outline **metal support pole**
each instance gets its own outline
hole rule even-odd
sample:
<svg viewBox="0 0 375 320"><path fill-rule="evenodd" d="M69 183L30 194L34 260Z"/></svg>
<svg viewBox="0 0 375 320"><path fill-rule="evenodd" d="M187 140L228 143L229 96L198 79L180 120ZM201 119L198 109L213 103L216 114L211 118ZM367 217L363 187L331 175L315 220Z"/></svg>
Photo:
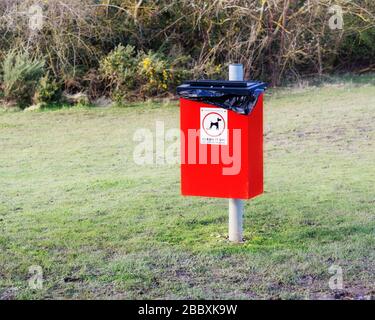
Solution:
<svg viewBox="0 0 375 320"><path fill-rule="evenodd" d="M243 240L243 220L244 202L243 200L235 199L229 199L229 241L237 243L241 243Z"/></svg>
<svg viewBox="0 0 375 320"><path fill-rule="evenodd" d="M244 201L239 199L230 199L229 202L229 241L236 243L240 243L243 242L243 219L244 205ZM229 67L229 81L244 81L244 69L242 64L230 64Z"/></svg>

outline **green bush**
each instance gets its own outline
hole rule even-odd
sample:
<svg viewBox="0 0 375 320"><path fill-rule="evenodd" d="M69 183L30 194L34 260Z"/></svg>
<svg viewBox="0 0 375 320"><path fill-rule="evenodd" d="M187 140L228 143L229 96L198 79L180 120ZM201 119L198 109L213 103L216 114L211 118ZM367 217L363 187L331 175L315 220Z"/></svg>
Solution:
<svg viewBox="0 0 375 320"><path fill-rule="evenodd" d="M186 69L190 58L184 55L173 61L170 60L163 55L152 51L145 53L142 51L137 52L133 46L127 45L126 47L119 45L103 59L100 64L100 73L103 78L109 85L111 98L118 102L129 98L133 95L139 97L139 95L146 97L165 93L169 91L173 85L186 78L189 73Z"/></svg>
<svg viewBox="0 0 375 320"><path fill-rule="evenodd" d="M23 108L31 104L35 91L40 79L43 75L44 71L44 61L30 58L27 53L11 50L6 56L2 64L3 76L3 87L5 99L9 101L16 101L19 106Z"/></svg>
<svg viewBox="0 0 375 320"><path fill-rule="evenodd" d="M34 103L39 104L45 104L56 103L60 101L62 96L61 84L54 79L53 80L50 76L48 72L47 74L40 79L37 89L34 96Z"/></svg>
<svg viewBox="0 0 375 320"><path fill-rule="evenodd" d="M149 51L149 54L144 54L140 57L139 61L138 70L139 75L142 80L142 86L141 91L147 95L153 95L162 93L168 91L171 83L173 83L173 73L169 62L162 55Z"/></svg>
<svg viewBox="0 0 375 320"><path fill-rule="evenodd" d="M351 68L355 70L357 66L372 66L373 64L375 53L375 28L371 28L362 31L354 32L350 34L344 38L340 47L338 56L337 60L339 65L345 64L347 68Z"/></svg>
<svg viewBox="0 0 375 320"><path fill-rule="evenodd" d="M100 65L100 72L103 77L108 81L110 85L114 90L118 90L124 88L131 90L135 88L136 82L136 77L138 61L138 57L133 46L127 45L125 48L123 45L119 45L103 59L101 60Z"/></svg>

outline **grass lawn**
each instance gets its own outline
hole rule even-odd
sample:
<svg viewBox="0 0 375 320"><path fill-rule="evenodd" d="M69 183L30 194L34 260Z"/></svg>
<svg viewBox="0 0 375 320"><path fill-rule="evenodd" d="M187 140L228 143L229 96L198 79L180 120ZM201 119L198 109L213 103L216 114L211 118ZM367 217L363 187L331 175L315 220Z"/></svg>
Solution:
<svg viewBox="0 0 375 320"><path fill-rule="evenodd" d="M137 166L132 162L134 132L140 127L154 129L156 120L165 120L166 129L178 127L179 111L176 101L168 104L149 103L121 108L76 108L35 112L0 112L0 299L83 298L144 299L148 298L249 299L370 298L375 292L375 77L360 81L314 87L267 92L265 103L265 194L247 203L245 218L245 245L235 245L227 243L227 199L183 198L179 193L179 166ZM332 291L329 287L329 269L334 264L343 269L344 291ZM29 266L42 266L44 279L43 290L29 289Z"/></svg>

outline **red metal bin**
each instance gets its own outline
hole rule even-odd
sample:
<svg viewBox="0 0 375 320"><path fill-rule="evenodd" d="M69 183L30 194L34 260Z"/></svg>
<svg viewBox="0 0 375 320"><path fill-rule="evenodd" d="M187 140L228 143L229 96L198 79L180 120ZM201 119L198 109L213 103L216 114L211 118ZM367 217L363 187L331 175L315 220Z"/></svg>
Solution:
<svg viewBox="0 0 375 320"><path fill-rule="evenodd" d="M259 82L233 81L202 81L189 81L178 87L177 91L181 97L180 102L181 146L181 185L182 195L242 199L250 199L263 193L263 95L267 84Z"/></svg>

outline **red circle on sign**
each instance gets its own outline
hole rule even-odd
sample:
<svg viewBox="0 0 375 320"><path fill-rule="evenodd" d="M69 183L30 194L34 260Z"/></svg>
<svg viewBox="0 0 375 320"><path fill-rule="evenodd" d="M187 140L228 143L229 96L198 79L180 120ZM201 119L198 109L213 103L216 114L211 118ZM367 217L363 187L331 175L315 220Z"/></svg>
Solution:
<svg viewBox="0 0 375 320"><path fill-rule="evenodd" d="M209 112L204 118L202 122L202 126L206 134L212 137L217 137L221 136L224 132L226 128L226 124L224 119L223 116L216 112ZM221 118L222 122L223 122L223 126L222 130L217 130L218 132L218 134L213 134L206 130L210 130L210 128L206 128L205 123L207 117L214 114ZM221 124L217 123L217 126L220 127L220 125Z"/></svg>

